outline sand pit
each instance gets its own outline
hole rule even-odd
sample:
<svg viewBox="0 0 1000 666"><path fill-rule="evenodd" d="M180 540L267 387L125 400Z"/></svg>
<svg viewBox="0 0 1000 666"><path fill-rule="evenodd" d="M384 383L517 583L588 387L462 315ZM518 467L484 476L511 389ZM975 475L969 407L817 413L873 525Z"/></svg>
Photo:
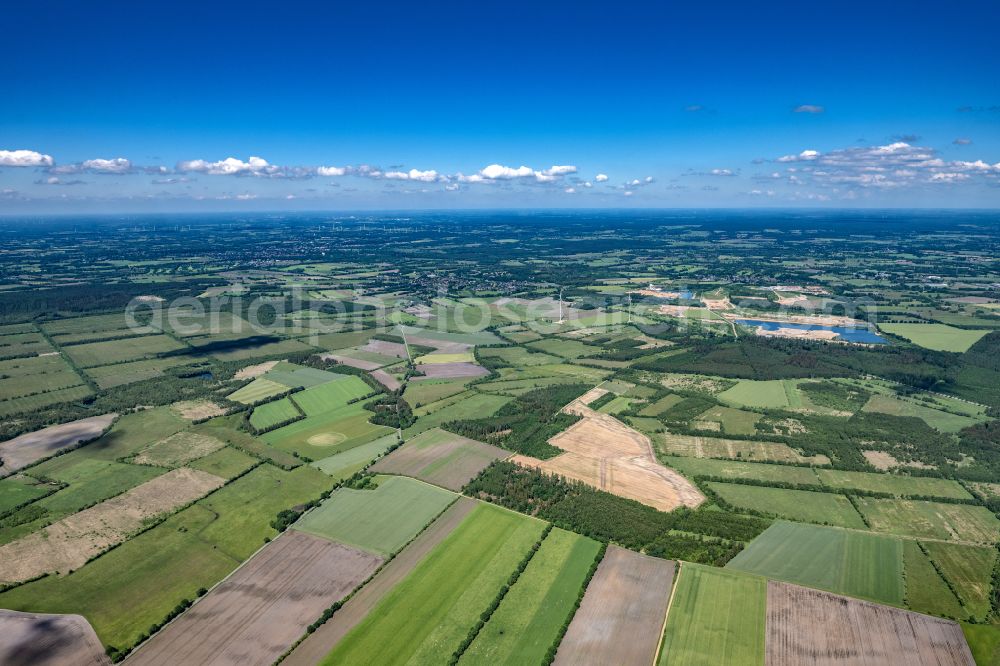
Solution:
<svg viewBox="0 0 1000 666"><path fill-rule="evenodd" d="M462 362L451 363L429 364L417 366L417 370L425 375L414 377L411 380L416 381L430 379L464 378L471 377L478 377L488 375L489 371L482 367L474 363Z"/></svg>
<svg viewBox="0 0 1000 666"><path fill-rule="evenodd" d="M554 663L558 665L593 664L651 664L654 660L666 613L675 566L674 562L646 556L610 545L594 576L559 648Z"/></svg>
<svg viewBox="0 0 1000 666"><path fill-rule="evenodd" d="M7 666L102 666L111 663L105 654L103 646L87 620L79 615L61 615L26 613L0 609L0 664Z"/></svg>
<svg viewBox="0 0 1000 666"><path fill-rule="evenodd" d="M129 664L201 664L270 665L292 645L329 606L345 597L381 565L382 559L374 555L314 536L291 530L281 535L181 616L138 650L129 660Z"/></svg>
<svg viewBox="0 0 1000 666"><path fill-rule="evenodd" d="M807 330L803 329L780 327L773 330L769 330L761 326L755 327L756 335L764 337L773 337L827 341L831 341L837 339L839 335L836 331L820 329Z"/></svg>
<svg viewBox="0 0 1000 666"><path fill-rule="evenodd" d="M234 380L241 380L252 379L263 375L275 367L280 361L268 361L262 363L249 366L242 369L236 372L233 377Z"/></svg>
<svg viewBox="0 0 1000 666"><path fill-rule="evenodd" d="M7 476L18 470L73 446L97 438L112 424L117 415L113 413L88 418L46 428L14 438L0 444L0 459L4 463L0 467L0 478Z"/></svg>
<svg viewBox="0 0 1000 666"><path fill-rule="evenodd" d="M60 520L38 531L4 545L0 546L0 582L17 582L55 571L65 574L82 566L92 557L109 547L123 541L144 526L147 520L172 511L193 501L224 485L225 480L209 473L181 467L166 473L113 498Z"/></svg>
<svg viewBox="0 0 1000 666"><path fill-rule="evenodd" d="M696 507L704 501L704 497L692 483L675 471L664 466L657 460L649 438L611 416L594 411L577 399L564 408L564 412L578 414L584 418L549 440L551 444L567 452L545 461L521 455L513 456L510 460L519 464L567 477L620 496L630 498L664 511L671 511L679 506Z"/></svg>
<svg viewBox="0 0 1000 666"><path fill-rule="evenodd" d="M769 581L767 599L766 663L770 666L797 666L805 664L820 666L852 666L975 665L960 626L955 622L789 584Z"/></svg>
<svg viewBox="0 0 1000 666"><path fill-rule="evenodd" d="M205 400L203 401L183 401L175 403L171 406L171 410L186 420L197 421L207 419L225 414L226 409L210 401Z"/></svg>

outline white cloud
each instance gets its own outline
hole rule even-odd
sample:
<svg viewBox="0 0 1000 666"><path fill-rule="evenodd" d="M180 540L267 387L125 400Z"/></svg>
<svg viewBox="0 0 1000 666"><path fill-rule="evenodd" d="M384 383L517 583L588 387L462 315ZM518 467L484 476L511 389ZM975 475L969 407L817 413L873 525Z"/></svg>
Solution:
<svg viewBox="0 0 1000 666"><path fill-rule="evenodd" d="M820 114L825 111L824 107L819 105L805 104L795 107L793 110L794 113L799 113Z"/></svg>
<svg viewBox="0 0 1000 666"><path fill-rule="evenodd" d="M450 183L445 186L445 190L448 191L456 191L460 189L460 185L457 183Z"/></svg>
<svg viewBox="0 0 1000 666"><path fill-rule="evenodd" d="M597 182L604 182L608 180L609 179L608 175L601 173L600 173L595 176L594 180Z"/></svg>
<svg viewBox="0 0 1000 666"><path fill-rule="evenodd" d="M251 156L246 162L232 157L216 162L210 162L200 159L178 162L177 170L183 172L199 172L211 175L270 175L280 173L280 168L270 164L265 160L259 157Z"/></svg>
<svg viewBox="0 0 1000 666"><path fill-rule="evenodd" d="M529 167L523 165L517 168L508 167L497 164L492 164L480 170L479 174L483 177L491 180L502 179L511 179L532 176L535 172Z"/></svg>
<svg viewBox="0 0 1000 666"><path fill-rule="evenodd" d="M336 177L343 176L347 173L347 169L343 167L329 166L320 166L315 170L319 176L330 177Z"/></svg>
<svg viewBox="0 0 1000 666"><path fill-rule="evenodd" d="M963 173L949 173L944 172L940 173L936 173L932 175L930 180L933 182L944 183L950 183L962 181L970 179L970 175Z"/></svg>
<svg viewBox="0 0 1000 666"><path fill-rule="evenodd" d="M576 189L573 187L568 187L563 191L568 194L572 194L576 193Z"/></svg>
<svg viewBox="0 0 1000 666"><path fill-rule="evenodd" d="M624 196L628 197L633 196L634 193L631 191L625 191L624 194Z"/></svg>
<svg viewBox="0 0 1000 666"><path fill-rule="evenodd" d="M128 159L119 157L112 159L103 159L99 158L87 160L81 163L81 169L94 172L116 174L127 173L132 170L132 163Z"/></svg>
<svg viewBox="0 0 1000 666"><path fill-rule="evenodd" d="M54 161L52 157L48 155L29 150L0 150L0 166L11 167L49 167L54 165Z"/></svg>
<svg viewBox="0 0 1000 666"><path fill-rule="evenodd" d="M570 165L554 165L549 168L542 171L543 175L557 176L561 176L576 173L578 167Z"/></svg>
<svg viewBox="0 0 1000 666"><path fill-rule="evenodd" d="M733 171L729 169L725 168L715 168L710 171L708 175L717 176L733 176L735 175Z"/></svg>
<svg viewBox="0 0 1000 666"><path fill-rule="evenodd" d="M811 161L817 159L820 155L819 151L808 149L803 151L796 155L787 155L777 158L777 162L787 163L785 162Z"/></svg>

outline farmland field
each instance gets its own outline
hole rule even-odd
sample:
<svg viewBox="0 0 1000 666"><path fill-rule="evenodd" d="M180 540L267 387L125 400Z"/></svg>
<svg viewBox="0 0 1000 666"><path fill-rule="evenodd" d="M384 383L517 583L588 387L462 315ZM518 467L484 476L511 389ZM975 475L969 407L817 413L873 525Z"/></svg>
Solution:
<svg viewBox="0 0 1000 666"><path fill-rule="evenodd" d="M857 531L784 522L776 522L725 566L729 568L880 602L901 605L904 599L902 546L899 539Z"/></svg>
<svg viewBox="0 0 1000 666"><path fill-rule="evenodd" d="M253 404L284 393L289 392L289 387L262 377L258 377L248 384L227 396L229 400L246 404Z"/></svg>
<svg viewBox="0 0 1000 666"><path fill-rule="evenodd" d="M443 541L352 630L321 663L328 664L353 663L377 663L382 665L431 662L453 652L543 531L542 522L490 505L480 505Z"/></svg>
<svg viewBox="0 0 1000 666"><path fill-rule="evenodd" d="M41 663L51 666L104 666L109 663L99 639L83 617L71 615L53 615L0 610L0 663L15 665Z"/></svg>
<svg viewBox="0 0 1000 666"><path fill-rule="evenodd" d="M610 544L606 553L587 589L583 599L556 654L555 665L566 666L591 661L596 664L616 663L629 664L653 664L666 613L675 567L673 562L646 556Z"/></svg>
<svg viewBox="0 0 1000 666"><path fill-rule="evenodd" d="M885 323L878 326L886 332L903 338L919 346L935 350L961 353L966 351L981 338L989 332L988 330L975 330L959 329L945 324L933 323Z"/></svg>
<svg viewBox="0 0 1000 666"><path fill-rule="evenodd" d="M669 455L733 459L767 462L771 461L803 463L818 465L826 465L830 462L828 457L824 455L805 456L786 444L714 437L677 434L663 431L652 436L662 451ZM814 478L810 483L816 483Z"/></svg>
<svg viewBox="0 0 1000 666"><path fill-rule="evenodd" d="M861 517L844 495L829 493L711 482L707 485L724 500L737 508L746 509L798 521L858 528L863 529L865 525Z"/></svg>
<svg viewBox="0 0 1000 666"><path fill-rule="evenodd" d="M767 664L777 666L801 665L803 653L815 655L818 663L949 664L972 666L972 657L960 627L957 623L858 600L847 599L828 593L769 580L767 588Z"/></svg>
<svg viewBox="0 0 1000 666"><path fill-rule="evenodd" d="M64 348L64 352L80 367L84 368L158 356L166 353L186 349L183 344L166 335L159 334L130 338L126 338L112 341L91 343L75 345Z"/></svg>
<svg viewBox="0 0 1000 666"><path fill-rule="evenodd" d="M258 460L235 448L227 446L192 462L187 466L227 479L231 479L246 471L251 467L259 463Z"/></svg>
<svg viewBox="0 0 1000 666"><path fill-rule="evenodd" d="M254 408L249 419L250 425L257 431L266 430L278 425L303 416L288 396L280 399L262 404Z"/></svg>
<svg viewBox="0 0 1000 666"><path fill-rule="evenodd" d="M1000 537L1000 522L987 507L912 500L896 500L859 497L857 501L859 508L874 530L892 534L948 540L969 541L979 543L992 543Z"/></svg>
<svg viewBox="0 0 1000 666"><path fill-rule="evenodd" d="M465 484L495 460L508 457L511 452L436 428L420 434L406 442L403 446L373 466L372 471L411 476L459 492Z"/></svg>
<svg viewBox="0 0 1000 666"><path fill-rule="evenodd" d="M343 378L317 385L294 394L291 397L307 416L315 416L346 405L349 401L357 399L373 393L372 388L359 378L354 376L344 376Z"/></svg>
<svg viewBox="0 0 1000 666"><path fill-rule="evenodd" d="M343 479L349 477L383 453L392 446L398 443L398 436L393 433L369 442L311 463L312 466L337 479Z"/></svg>
<svg viewBox="0 0 1000 666"><path fill-rule="evenodd" d="M764 381L740 380L736 385L718 394L718 398L724 402L739 407L781 408L802 406L794 383L788 380L770 380Z"/></svg>
<svg viewBox="0 0 1000 666"><path fill-rule="evenodd" d="M137 464L152 465L166 467L176 467L200 458L225 446L224 442L210 436L190 431L181 431L141 449L131 462Z"/></svg>
<svg viewBox="0 0 1000 666"><path fill-rule="evenodd" d="M460 660L459 664L540 663L572 610L588 572L599 550L599 542L555 528L549 534L525 570Z"/></svg>
<svg viewBox="0 0 1000 666"><path fill-rule="evenodd" d="M369 423L372 412L366 411L361 403L352 403L295 422L262 435L260 439L279 449L307 457L312 460L318 460L374 440L392 432L389 427Z"/></svg>
<svg viewBox="0 0 1000 666"><path fill-rule="evenodd" d="M0 479L0 515L4 514L18 506L29 502L45 495L55 489L29 477L14 476L9 478Z"/></svg>
<svg viewBox="0 0 1000 666"><path fill-rule="evenodd" d="M696 664L743 664L764 666L766 580L762 577L693 564L683 563L680 569L668 612L665 632L658 663L665 666Z"/></svg>
<svg viewBox="0 0 1000 666"><path fill-rule="evenodd" d="M900 416L913 416L921 419L930 426L944 432L957 432L963 428L974 425L982 420L967 415L955 414L919 404L909 400L904 400L881 394L873 394L863 408L864 412L876 412Z"/></svg>
<svg viewBox="0 0 1000 666"><path fill-rule="evenodd" d="M981 547L949 543L928 541L923 544L932 560L940 569L945 578L950 582L956 593L970 613L977 618L984 618L990 611L991 578L998 552L992 547Z"/></svg>
<svg viewBox="0 0 1000 666"><path fill-rule="evenodd" d="M49 427L0 443L0 458L4 461L0 471L1 477L78 444L95 438L111 425L117 414L107 414Z"/></svg>
<svg viewBox="0 0 1000 666"><path fill-rule="evenodd" d="M436 516L455 500L456 496L452 493L406 477L376 477L378 486L375 490L358 490L342 488L320 505L305 515L294 525L294 529L333 540L383 556L391 555L404 545Z"/></svg>
<svg viewBox="0 0 1000 666"><path fill-rule="evenodd" d="M928 496L961 499L971 499L971 495L959 484L952 480L929 477L913 477L894 474L882 474L824 469L818 469L816 473L821 483L832 488L843 489L856 489L866 491L891 494L899 496Z"/></svg>
<svg viewBox="0 0 1000 666"><path fill-rule="evenodd" d="M667 463L689 477L705 476L740 479L741 478L806 485L817 485L816 473L813 469L804 467L750 463L740 461L676 457L671 456L665 459Z"/></svg>
<svg viewBox="0 0 1000 666"><path fill-rule="evenodd" d="M936 569L917 541L907 539L902 541L904 557L905 587L905 597L906 607L915 611L958 619L966 619L968 614L957 597Z"/></svg>

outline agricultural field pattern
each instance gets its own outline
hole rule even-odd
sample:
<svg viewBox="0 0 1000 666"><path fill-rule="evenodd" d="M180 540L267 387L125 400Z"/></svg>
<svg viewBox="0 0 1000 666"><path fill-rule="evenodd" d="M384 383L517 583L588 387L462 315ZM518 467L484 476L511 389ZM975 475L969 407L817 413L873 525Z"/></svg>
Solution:
<svg viewBox="0 0 1000 666"><path fill-rule="evenodd" d="M0 664L558 664L827 666L1000 665L1000 228L987 213L634 213L419 213L399 215L288 215L11 220L0 262Z"/></svg>

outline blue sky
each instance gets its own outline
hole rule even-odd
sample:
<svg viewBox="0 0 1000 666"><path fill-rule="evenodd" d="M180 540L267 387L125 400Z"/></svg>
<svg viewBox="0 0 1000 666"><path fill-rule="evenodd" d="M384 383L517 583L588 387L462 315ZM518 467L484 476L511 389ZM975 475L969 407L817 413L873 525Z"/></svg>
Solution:
<svg viewBox="0 0 1000 666"><path fill-rule="evenodd" d="M517 207L857 206L1000 207L1000 6L993 2L749 2L341 3L85 3L43 1L10 3L4 9L5 56L0 61L0 214L29 212Z"/></svg>

